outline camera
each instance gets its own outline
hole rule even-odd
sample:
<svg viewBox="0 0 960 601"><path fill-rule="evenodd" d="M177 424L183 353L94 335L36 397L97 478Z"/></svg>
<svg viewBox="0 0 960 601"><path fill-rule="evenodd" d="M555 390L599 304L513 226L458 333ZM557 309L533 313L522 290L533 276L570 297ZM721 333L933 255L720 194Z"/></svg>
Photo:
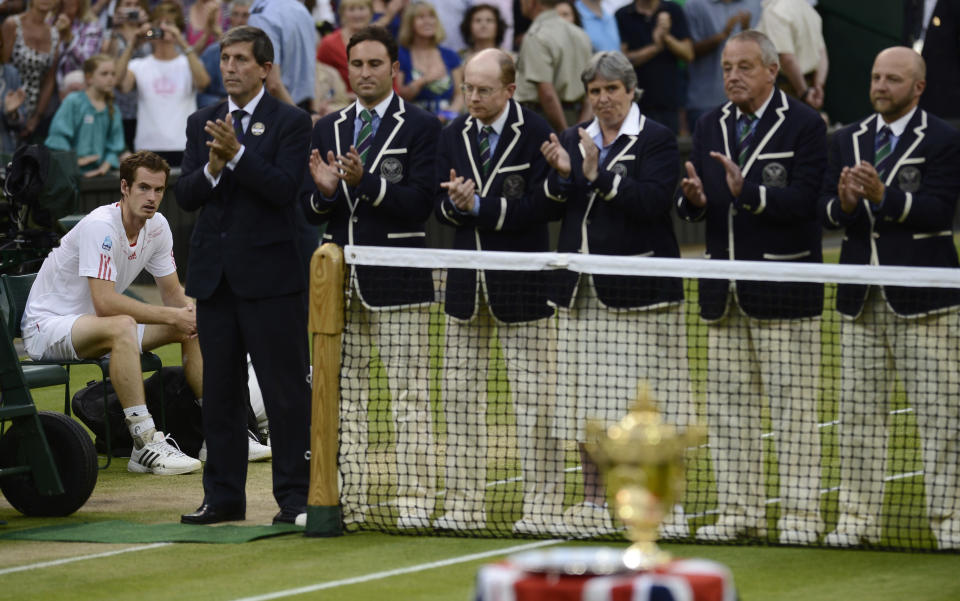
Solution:
<svg viewBox="0 0 960 601"><path fill-rule="evenodd" d="M124 12L124 17L126 21L131 22L138 22L140 18L140 13L139 9L129 9Z"/></svg>
<svg viewBox="0 0 960 601"><path fill-rule="evenodd" d="M145 37L147 39L159 40L163 38L164 32L161 28L154 27L150 29L146 32Z"/></svg>

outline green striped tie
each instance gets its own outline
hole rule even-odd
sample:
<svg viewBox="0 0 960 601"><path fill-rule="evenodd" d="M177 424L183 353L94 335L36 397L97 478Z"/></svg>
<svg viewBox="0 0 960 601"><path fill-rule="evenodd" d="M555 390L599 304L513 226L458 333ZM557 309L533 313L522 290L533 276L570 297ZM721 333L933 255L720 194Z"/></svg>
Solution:
<svg viewBox="0 0 960 601"><path fill-rule="evenodd" d="M372 116L369 110L363 109L360 114L360 118L363 124L358 135L355 146L363 164L366 164L366 159L370 149L372 140Z"/></svg>
<svg viewBox="0 0 960 601"><path fill-rule="evenodd" d="M738 163L741 168L744 166L750 151L750 146L752 142L754 130L753 124L757 117L754 114L742 113L738 120L738 130L739 128L738 141L739 150L738 159Z"/></svg>
<svg viewBox="0 0 960 601"><path fill-rule="evenodd" d="M880 178L882 180L889 166L889 158L892 151L892 131L888 126L884 125L878 133L875 142L875 150L874 165Z"/></svg>
<svg viewBox="0 0 960 601"><path fill-rule="evenodd" d="M478 137L480 152L482 174L485 178L489 172L491 164L491 158L489 136L494 130L491 126L484 126L481 131Z"/></svg>

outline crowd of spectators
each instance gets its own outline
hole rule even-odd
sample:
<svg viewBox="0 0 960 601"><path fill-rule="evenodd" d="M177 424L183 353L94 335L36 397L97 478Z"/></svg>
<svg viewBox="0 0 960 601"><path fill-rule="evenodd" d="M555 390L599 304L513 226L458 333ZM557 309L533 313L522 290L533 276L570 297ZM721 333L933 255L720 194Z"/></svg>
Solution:
<svg viewBox="0 0 960 601"><path fill-rule="evenodd" d="M589 52L622 51L636 69L640 111L682 136L694 132L698 118L724 100L720 54L729 36L753 28L766 33L777 46L782 67L778 86L818 110L823 110L828 59L815 0L424 0L8 0L0 4L3 112L0 122L0 152L10 154L20 142L43 143L57 108L75 91L90 91L82 65L100 52L114 58L117 80L111 103L121 119L125 150L156 150L176 164L183 147L183 125L189 112L227 98L219 70L219 38L226 29L248 23L264 30L274 43L276 57L266 85L270 94L320 117L348 105L355 98L347 77L346 45L353 33L371 24L386 27L400 43L400 70L394 88L403 97L448 122L465 111L461 90L464 64L479 51L497 46L518 59L518 99L547 118L556 129L589 117L583 86L575 76L589 57L582 39L589 40ZM556 15L587 35L585 39L565 28L548 27L536 36L536 51L522 52L523 42L536 17L552 19ZM544 55L549 48L563 49L565 65L550 73L550 83L540 70L560 64L556 56ZM916 22L929 21L930 6L918 9ZM918 32L903 40L909 44L927 30L916 26ZM919 6L937 3L912 1Z"/></svg>

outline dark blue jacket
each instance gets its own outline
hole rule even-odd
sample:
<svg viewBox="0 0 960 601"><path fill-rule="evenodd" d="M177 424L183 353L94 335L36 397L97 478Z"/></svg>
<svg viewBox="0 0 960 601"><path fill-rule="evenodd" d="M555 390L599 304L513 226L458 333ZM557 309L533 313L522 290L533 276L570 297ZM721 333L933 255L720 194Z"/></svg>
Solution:
<svg viewBox="0 0 960 601"><path fill-rule="evenodd" d="M436 117L394 95L372 141L364 173L358 186L352 189L342 180L333 199L324 199L309 174L304 199L304 213L312 223L328 223L323 241L339 244L423 248L425 244L425 222L429 218L438 187L434 156L441 125ZM366 305L374 307L397 306L432 302L435 296L431 270L393 267L354 266L360 297ZM328 151L344 156L354 142L355 103L318 121L313 130L311 149L317 148L326 161Z"/></svg>
<svg viewBox="0 0 960 601"><path fill-rule="evenodd" d="M542 189L549 168L540 151L540 145L548 139L551 129L545 120L510 99L508 106L509 114L492 159L491 174L482 179L480 171L477 121L468 115L462 115L442 130L437 158L437 169L442 181L448 180L451 167L460 176L474 180L481 200L479 214L475 216L458 212L443 189L437 196L435 213L441 223L455 228L453 249L531 252L543 252L549 250L547 225L551 210ZM547 273L454 269L449 271L445 301L445 313L460 319L471 319L477 310L477 295L482 290L493 315L502 322L515 323L539 319L552 315L553 309L548 303Z"/></svg>
<svg viewBox="0 0 960 601"><path fill-rule="evenodd" d="M571 159L571 175L568 182L562 182L554 170L547 179L546 195L561 202L562 218L558 247L559 252L630 256L680 257L679 250L671 219L672 200L678 177L679 154L675 136L669 129L637 112L640 130L634 135L621 135L613 144L600 168L598 178L591 184L582 173L583 158L578 128L588 129L589 122L572 127L561 133L560 140ZM609 308L639 308L683 300L682 280L674 278L636 277L594 275L593 283L601 302ZM559 306L572 307L578 280L578 273L564 270L558 273L558 286L553 299Z"/></svg>
<svg viewBox="0 0 960 601"><path fill-rule="evenodd" d="M306 290L306 269L301 251L297 199L307 168L310 126L309 116L302 110L280 102L265 93L253 114L242 142L246 148L235 170L224 167L218 187L212 188L202 171L210 156L206 141L213 139L203 130L206 121L226 118L227 101L197 110L187 121L187 144L182 165L182 173L175 187L177 203L186 211L201 210L192 234L186 281L186 293L193 298L205 299L211 296L224 276L235 295L244 298L266 298L300 292Z"/></svg>
<svg viewBox="0 0 960 601"><path fill-rule="evenodd" d="M703 184L708 204L701 209L694 207L679 191L677 198L679 216L689 221L706 220L706 248L708 259L723 260L822 262L821 240L822 234L817 208L820 183L826 163L825 123L814 110L776 89L755 130L752 148L742 170L744 181L741 195L735 199L729 190L723 165L708 154L713 151L722 153L736 161L738 150L736 107L729 102L703 116L698 122L690 158ZM736 281L734 300L747 315L760 319L779 319L818 316L822 313L824 287L820 284ZM718 320L726 314L730 285L728 280L701 279L699 289L701 316L707 320Z"/></svg>
<svg viewBox="0 0 960 601"><path fill-rule="evenodd" d="M917 108L892 153L893 166L884 180L886 188L884 200L878 207L870 208L868 200L863 199L851 215L843 212L836 192L841 169L863 161L873 162L877 115L873 115L834 134L820 200L824 226L831 229L846 228L839 262L846 264L872 264L905 266L958 267L958 257L953 241L952 227L960 188L960 133L938 118ZM891 308L899 315L916 315L960 304L960 290L943 288L884 287L884 294ZM838 287L837 311L849 316L858 316L862 310L868 289L864 285L845 284Z"/></svg>

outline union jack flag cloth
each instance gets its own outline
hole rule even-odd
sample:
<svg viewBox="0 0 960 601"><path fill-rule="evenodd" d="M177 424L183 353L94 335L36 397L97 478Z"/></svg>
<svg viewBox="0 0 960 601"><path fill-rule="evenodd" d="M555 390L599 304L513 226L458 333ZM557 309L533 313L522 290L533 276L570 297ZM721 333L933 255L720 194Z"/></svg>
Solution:
<svg viewBox="0 0 960 601"><path fill-rule="evenodd" d="M736 601L737 597L730 570L720 563L699 559L685 559L671 562L647 572L628 572L614 575L596 576L577 576L527 572L511 564L509 560L482 567L478 573L476 601Z"/></svg>

